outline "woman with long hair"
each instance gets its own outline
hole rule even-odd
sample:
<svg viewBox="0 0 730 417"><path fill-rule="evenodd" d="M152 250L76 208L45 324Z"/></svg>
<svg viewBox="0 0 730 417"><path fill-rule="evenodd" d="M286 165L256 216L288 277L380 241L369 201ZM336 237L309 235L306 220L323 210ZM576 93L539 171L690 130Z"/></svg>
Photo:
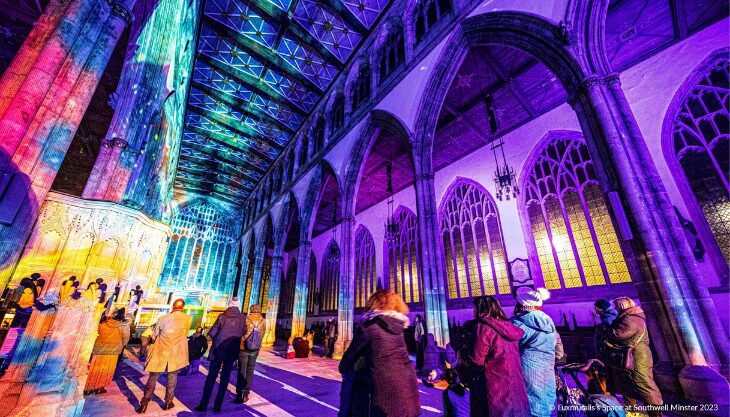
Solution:
<svg viewBox="0 0 730 417"><path fill-rule="evenodd" d="M474 299L475 320L471 324L471 332L463 356L467 366L473 367L479 370L471 384L471 416L476 417L530 417L530 411L521 368L519 348L518 343L523 334L521 330L510 322L497 299L491 296L485 296Z"/></svg>
<svg viewBox="0 0 730 417"><path fill-rule="evenodd" d="M415 417L421 415L421 409L415 369L409 357L403 333L410 323L408 316L408 308L399 295L387 290L379 290L372 294L366 305L366 312L363 317L361 331L355 334L339 365L340 374L349 375L362 359L362 371L369 384L353 384L349 399L370 397L369 410L362 410L363 406L348 410L341 410L341 415L368 415L372 417ZM343 397L344 408L350 408Z"/></svg>

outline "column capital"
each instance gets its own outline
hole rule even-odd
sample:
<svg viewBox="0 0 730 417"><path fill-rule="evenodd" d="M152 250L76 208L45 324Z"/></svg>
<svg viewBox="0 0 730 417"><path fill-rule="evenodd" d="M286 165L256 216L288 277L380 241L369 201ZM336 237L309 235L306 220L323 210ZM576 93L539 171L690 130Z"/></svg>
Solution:
<svg viewBox="0 0 730 417"><path fill-rule="evenodd" d="M126 148L128 144L127 141L121 138L113 138L111 141L111 142L114 147L118 147L124 149Z"/></svg>
<svg viewBox="0 0 730 417"><path fill-rule="evenodd" d="M129 25L134 19L133 15L130 10L128 10L125 6L118 2L114 0L107 0L107 4L111 7L111 14L122 19Z"/></svg>
<svg viewBox="0 0 730 417"><path fill-rule="evenodd" d="M112 148L113 146L113 140L103 139L101 141L101 147L104 148Z"/></svg>

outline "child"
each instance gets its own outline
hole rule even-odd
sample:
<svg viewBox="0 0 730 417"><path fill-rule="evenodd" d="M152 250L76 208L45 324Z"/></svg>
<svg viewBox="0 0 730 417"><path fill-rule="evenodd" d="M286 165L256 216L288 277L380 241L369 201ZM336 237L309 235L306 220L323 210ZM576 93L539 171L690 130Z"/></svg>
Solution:
<svg viewBox="0 0 730 417"><path fill-rule="evenodd" d="M444 417L470 417L470 395L469 390L459 383L458 373L447 364L443 374L444 379L448 382L448 388L443 392L442 396L444 404Z"/></svg>

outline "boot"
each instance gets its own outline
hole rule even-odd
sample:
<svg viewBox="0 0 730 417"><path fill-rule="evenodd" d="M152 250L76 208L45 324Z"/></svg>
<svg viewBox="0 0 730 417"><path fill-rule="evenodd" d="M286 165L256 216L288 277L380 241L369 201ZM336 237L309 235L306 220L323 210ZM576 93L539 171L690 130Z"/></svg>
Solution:
<svg viewBox="0 0 730 417"><path fill-rule="evenodd" d="M148 404L150 400L145 398L144 398L140 401L140 405L139 408L135 409L138 414L143 414L146 412Z"/></svg>
<svg viewBox="0 0 730 417"><path fill-rule="evenodd" d="M173 408L174 406L174 402L171 400L167 401L165 401L165 404L163 408L165 410L169 410Z"/></svg>
<svg viewBox="0 0 730 417"><path fill-rule="evenodd" d="M235 399L233 401L234 404L242 404L244 403L243 396L242 394L237 394Z"/></svg>

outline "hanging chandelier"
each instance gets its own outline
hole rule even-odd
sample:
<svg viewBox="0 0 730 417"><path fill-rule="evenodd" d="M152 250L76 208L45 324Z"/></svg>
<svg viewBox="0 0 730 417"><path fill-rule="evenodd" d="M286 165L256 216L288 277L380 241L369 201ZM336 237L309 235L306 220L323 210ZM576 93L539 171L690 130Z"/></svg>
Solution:
<svg viewBox="0 0 730 417"><path fill-rule="evenodd" d="M389 243L393 243L396 241L398 233L398 226L394 221L394 204L392 180L392 162L389 160L386 164L386 170L387 182L386 191L388 195L387 202L387 216L385 224L385 240Z"/></svg>
<svg viewBox="0 0 730 417"><path fill-rule="evenodd" d="M493 152L495 160L495 168L494 179L497 199L501 201L505 199L509 201L512 198L516 198L519 194L519 189L516 182L516 177L514 169L507 163L504 151L504 142L501 137L492 142L491 149ZM499 130L498 122L492 95L486 95L484 101L486 112L487 121L489 128L489 135L494 136ZM497 153L501 153L501 162Z"/></svg>

